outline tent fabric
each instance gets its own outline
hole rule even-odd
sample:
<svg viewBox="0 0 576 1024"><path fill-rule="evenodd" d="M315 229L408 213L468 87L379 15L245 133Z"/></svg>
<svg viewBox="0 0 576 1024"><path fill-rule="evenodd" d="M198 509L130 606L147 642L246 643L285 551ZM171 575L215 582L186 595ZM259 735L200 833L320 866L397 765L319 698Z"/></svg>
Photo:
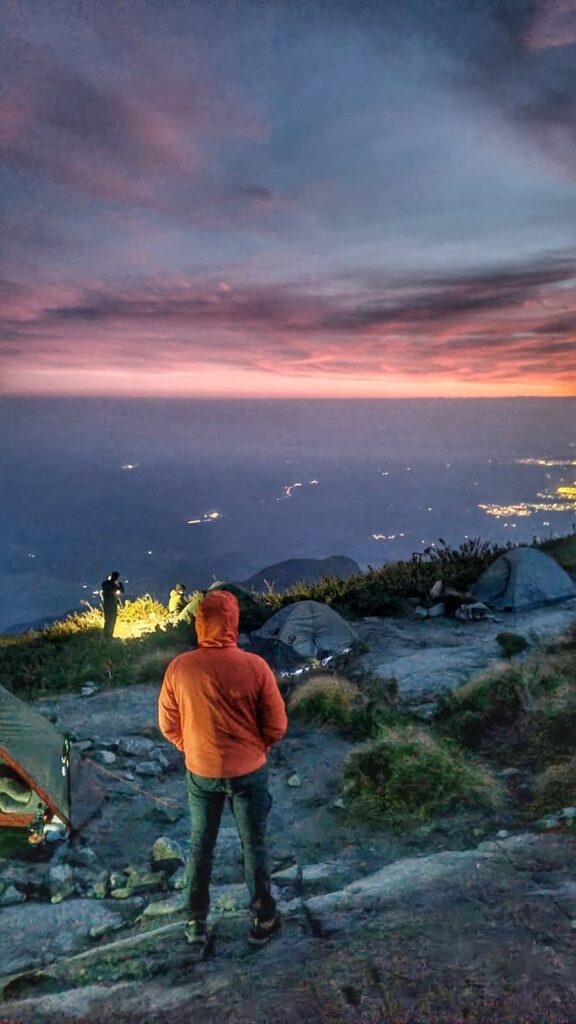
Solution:
<svg viewBox="0 0 576 1024"><path fill-rule="evenodd" d="M258 630L251 635L258 641L270 641L283 644L295 655L302 659L313 658L322 658L339 653L348 648L356 638L355 633L344 619L333 609L317 601L300 601L285 606L276 613Z"/></svg>
<svg viewBox="0 0 576 1024"><path fill-rule="evenodd" d="M65 737L41 714L0 685L0 760L13 769L19 776L59 818L72 827L79 827L95 809L104 797L105 792L91 772L89 765L83 764L76 753L72 752L69 770L63 774L62 758L64 751ZM0 824L19 824L13 814L0 814ZM26 818L25 824L31 823L37 804L37 800L27 814L23 811L17 817Z"/></svg>
<svg viewBox="0 0 576 1024"><path fill-rule="evenodd" d="M58 809L58 813L65 821L70 821L70 803L67 777L62 775L62 760L64 737L42 714L19 699L4 688L0 686L0 757L18 771L33 789L39 792L51 806Z"/></svg>
<svg viewBox="0 0 576 1024"><path fill-rule="evenodd" d="M516 548L502 554L487 568L478 581L471 589L475 598L496 609L517 611L528 610L547 604L559 602L576 597L576 587L569 576L553 558L534 548Z"/></svg>

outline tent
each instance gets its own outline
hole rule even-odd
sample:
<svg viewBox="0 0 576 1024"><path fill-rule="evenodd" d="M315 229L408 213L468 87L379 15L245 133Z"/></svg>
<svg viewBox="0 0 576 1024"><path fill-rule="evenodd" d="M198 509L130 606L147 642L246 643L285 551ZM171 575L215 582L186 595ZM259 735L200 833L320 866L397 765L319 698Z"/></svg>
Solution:
<svg viewBox="0 0 576 1024"><path fill-rule="evenodd" d="M79 830L97 809L105 797L105 791L97 779L94 769L73 749L69 750L68 740L41 714L0 685L0 827L24 827L31 826L39 809L45 808L49 818L59 820L72 830Z"/></svg>
<svg viewBox="0 0 576 1024"><path fill-rule="evenodd" d="M570 577L558 564L554 559L535 548L522 547L512 549L499 556L485 571L471 590L476 599L496 609L517 611L526 610L576 597L576 588Z"/></svg>
<svg viewBox="0 0 576 1024"><path fill-rule="evenodd" d="M287 670L309 658L321 659L341 653L348 649L356 639L356 635L346 621L335 611L327 605L315 601L307 600L292 603L283 607L276 613L258 630L251 634L252 649L270 661L275 668Z"/></svg>

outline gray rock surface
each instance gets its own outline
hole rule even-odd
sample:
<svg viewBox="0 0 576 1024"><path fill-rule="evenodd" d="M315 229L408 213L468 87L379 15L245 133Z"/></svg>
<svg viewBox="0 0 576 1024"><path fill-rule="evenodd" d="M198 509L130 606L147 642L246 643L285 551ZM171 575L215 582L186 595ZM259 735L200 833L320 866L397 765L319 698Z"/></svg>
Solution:
<svg viewBox="0 0 576 1024"><path fill-rule="evenodd" d="M0 915L0 975L7 975L43 963L48 959L67 954L85 947L87 933L91 927L117 921L117 914L101 904L85 899L71 899L58 904L36 903L32 908L26 905L5 907Z"/></svg>

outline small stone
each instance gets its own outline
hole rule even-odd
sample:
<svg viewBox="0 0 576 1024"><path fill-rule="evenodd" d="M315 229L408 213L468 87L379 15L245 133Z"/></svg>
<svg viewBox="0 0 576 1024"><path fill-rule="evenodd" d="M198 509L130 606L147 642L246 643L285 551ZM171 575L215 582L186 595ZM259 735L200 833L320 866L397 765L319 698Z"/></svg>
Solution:
<svg viewBox="0 0 576 1024"><path fill-rule="evenodd" d="M162 875L156 872L152 872L145 869L138 869L131 866L127 868L125 886L129 890L131 895L157 891L166 888L166 884Z"/></svg>
<svg viewBox="0 0 576 1024"><path fill-rule="evenodd" d="M69 864L64 863L51 866L49 870L48 882L49 886L51 903L55 904L59 903L74 892L74 878L72 869Z"/></svg>
<svg viewBox="0 0 576 1024"><path fill-rule="evenodd" d="M157 761L164 770L170 766L170 762L164 753L160 748L156 748L151 752L150 757L153 761Z"/></svg>
<svg viewBox="0 0 576 1024"><path fill-rule="evenodd" d="M422 606L418 606L414 611L414 616L420 619L424 619L428 618L428 610Z"/></svg>
<svg viewBox="0 0 576 1024"><path fill-rule="evenodd" d="M498 839L505 839L509 837L510 833L506 830L499 830L496 835L497 840Z"/></svg>
<svg viewBox="0 0 576 1024"><path fill-rule="evenodd" d="M186 905L186 900L184 896L180 894L167 899L153 902L148 904L142 912L142 916L146 918L162 916L177 913L185 909Z"/></svg>
<svg viewBox="0 0 576 1024"><path fill-rule="evenodd" d="M445 604L441 602L434 605L428 609L428 617L431 618L441 617L445 615Z"/></svg>
<svg viewBox="0 0 576 1024"><path fill-rule="evenodd" d="M90 683L82 685L80 692L82 697L89 697L94 695L98 690L98 686L95 684Z"/></svg>
<svg viewBox="0 0 576 1024"><path fill-rule="evenodd" d="M132 895L132 891L126 887L111 890L110 894L112 898L120 900L127 899Z"/></svg>
<svg viewBox="0 0 576 1024"><path fill-rule="evenodd" d="M108 872L103 872L93 881L87 892L88 897L96 899L104 899L108 896L109 886Z"/></svg>
<svg viewBox="0 0 576 1024"><path fill-rule="evenodd" d="M563 809L561 813L564 819L570 820L576 818L576 807L569 807Z"/></svg>
<svg viewBox="0 0 576 1024"><path fill-rule="evenodd" d="M116 755L112 751L106 750L95 750L92 755L92 759L100 764L109 765L116 763L117 759Z"/></svg>
<svg viewBox="0 0 576 1024"><path fill-rule="evenodd" d="M0 907L6 907L24 902L26 899L26 895L17 889L14 885L10 885L5 890L0 897Z"/></svg>
<svg viewBox="0 0 576 1024"><path fill-rule="evenodd" d="M302 784L301 780L298 774L294 773L287 779L287 783L289 787L295 788L299 788Z"/></svg>
<svg viewBox="0 0 576 1024"><path fill-rule="evenodd" d="M337 809L345 809L345 804L344 799L340 797L336 799L333 802L332 806Z"/></svg>
<svg viewBox="0 0 576 1024"><path fill-rule="evenodd" d="M155 745L154 741L144 736L126 736L120 738L118 742L118 750L121 754L130 756L143 757L149 755Z"/></svg>
<svg viewBox="0 0 576 1024"><path fill-rule="evenodd" d="M163 770L160 764L156 761L143 761L134 768L137 775L152 777L158 777L162 774Z"/></svg>
<svg viewBox="0 0 576 1024"><path fill-rule="evenodd" d="M574 930L576 930L576 919L572 919L571 922L571 928Z"/></svg>
<svg viewBox="0 0 576 1024"><path fill-rule="evenodd" d="M181 848L176 841L167 836L160 836L155 841L152 848L151 859L154 864L161 864L165 862L172 864L176 862L180 864L184 864L185 858Z"/></svg>
<svg viewBox="0 0 576 1024"><path fill-rule="evenodd" d="M124 772L124 779L128 781L134 781L136 777L132 772L128 771Z"/></svg>
<svg viewBox="0 0 576 1024"><path fill-rule="evenodd" d="M117 919L115 922L109 922L94 926L89 929L89 936L94 939L98 939L106 935L117 931L127 927L128 923L121 918L120 915L116 915Z"/></svg>

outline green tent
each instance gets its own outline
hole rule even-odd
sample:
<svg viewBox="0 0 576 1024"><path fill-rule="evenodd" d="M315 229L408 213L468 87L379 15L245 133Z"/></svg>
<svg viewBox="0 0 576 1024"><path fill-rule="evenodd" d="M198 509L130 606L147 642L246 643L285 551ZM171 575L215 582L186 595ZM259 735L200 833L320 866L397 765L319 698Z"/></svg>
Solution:
<svg viewBox="0 0 576 1024"><path fill-rule="evenodd" d="M65 736L56 729L44 716L0 685L0 827L26 827L32 824L39 808L45 808L47 818L59 820L74 831L79 830L105 799L105 791L97 778L93 767L83 760L75 750L70 750Z"/></svg>

